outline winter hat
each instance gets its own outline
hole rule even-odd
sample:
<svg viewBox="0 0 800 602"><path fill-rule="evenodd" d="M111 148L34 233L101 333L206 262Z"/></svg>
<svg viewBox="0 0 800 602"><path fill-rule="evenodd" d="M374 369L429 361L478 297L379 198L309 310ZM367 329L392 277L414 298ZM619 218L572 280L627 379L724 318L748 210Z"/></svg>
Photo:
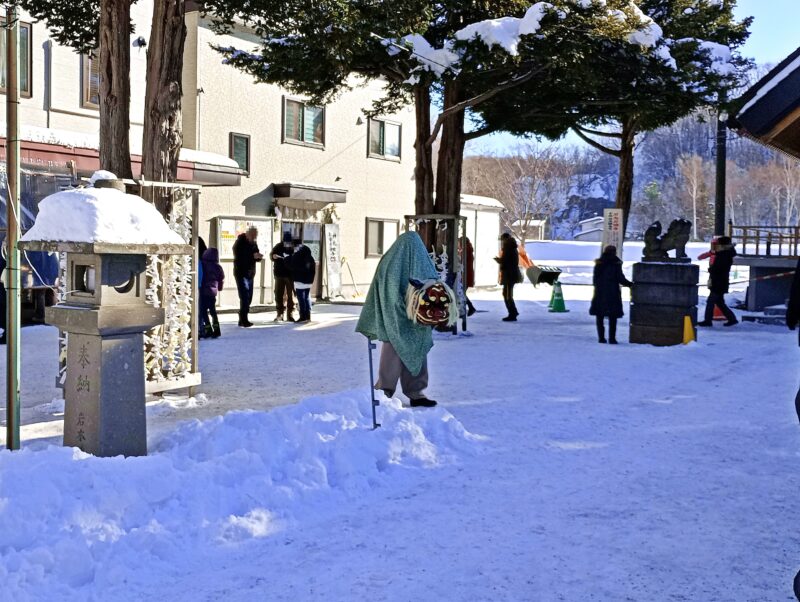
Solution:
<svg viewBox="0 0 800 602"><path fill-rule="evenodd" d="M291 243L293 239L291 232L287 231L286 230L283 234L283 242L286 243Z"/></svg>

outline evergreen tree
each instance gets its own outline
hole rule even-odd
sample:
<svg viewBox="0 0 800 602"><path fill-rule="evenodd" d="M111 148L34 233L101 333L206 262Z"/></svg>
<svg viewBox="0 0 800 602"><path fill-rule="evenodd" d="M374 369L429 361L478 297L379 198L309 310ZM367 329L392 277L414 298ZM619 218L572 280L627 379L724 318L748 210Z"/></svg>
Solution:
<svg viewBox="0 0 800 602"><path fill-rule="evenodd" d="M535 82L519 94L511 95L488 107L481 114L484 123L520 135L531 134L531 119L537 119L541 107L548 106L556 109L552 123L533 129L550 138L560 137L567 126L592 147L619 158L619 175L615 206L624 209L626 226L630 211L634 180L634 148L637 134L668 125L704 106L718 105L729 90L736 87L738 78L748 65L735 51L746 39L751 18L737 23L733 17L734 0L641 0L624 8L627 18L637 18L642 24L640 31L624 39L598 38L588 44L582 61L567 72L567 79L549 98Z"/></svg>
<svg viewBox="0 0 800 602"><path fill-rule="evenodd" d="M22 0L19 4L36 19L45 21L51 36L58 43L82 54L95 53L100 63L100 166L121 177L132 177L129 140L130 122L130 35L133 31L129 9L135 0ZM142 174L145 179L156 181L170 181L176 178L178 157L182 143L181 88L184 45L186 31L184 22L185 0L161 0L155 2L147 54L147 76L142 153Z"/></svg>
<svg viewBox="0 0 800 602"><path fill-rule="evenodd" d="M515 97L527 82L539 101L536 119L529 110L527 132L543 132L553 122L547 99L557 97L568 72L583 61L587 50L609 37L621 39L635 32L640 24L633 14L623 12L628 0L589 1L561 0L531 4L517 0L428 3L417 0L327 0L207 0L203 6L215 16L218 31L227 31L237 20L257 33L260 43L255 49L217 47L229 63L255 77L256 81L276 84L324 103L351 85L351 73L368 79L383 78L387 83L385 96L374 105L373 112L389 111L414 100L417 118L416 145L416 212L458 214L460 207L461 167L465 142L496 130L509 129L501 110L493 113L497 118L494 123L477 123L471 116L505 97ZM432 198L431 147L439 135L435 205ZM433 128L429 122L431 92L441 97L442 110ZM570 124L562 120L551 134L562 135Z"/></svg>

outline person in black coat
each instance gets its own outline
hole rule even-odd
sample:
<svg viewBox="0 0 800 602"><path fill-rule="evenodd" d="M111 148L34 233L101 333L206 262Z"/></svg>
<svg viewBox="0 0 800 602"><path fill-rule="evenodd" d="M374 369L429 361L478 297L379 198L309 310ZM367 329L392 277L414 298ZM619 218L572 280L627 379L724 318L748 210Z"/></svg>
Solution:
<svg viewBox="0 0 800 602"><path fill-rule="evenodd" d="M514 285L520 282L519 259L518 244L509 233L506 232L501 235L502 251L501 257L494 258L500 265L500 283L503 288L503 297L509 315L502 320L510 322L516 321L519 314L516 308L513 296L513 289Z"/></svg>
<svg viewBox="0 0 800 602"><path fill-rule="evenodd" d="M790 330L795 330L800 320L800 259L796 267L791 287L790 296L787 304L786 323ZM800 390L798 390L795 400L796 412L800 421Z"/></svg>
<svg viewBox="0 0 800 602"><path fill-rule="evenodd" d="M245 233L239 235L233 246L234 262L234 276L240 301L239 322L239 327L249 327L253 325L248 318L249 311L253 295L253 288L257 262L263 259L256 242L258 233L256 226L250 226Z"/></svg>
<svg viewBox="0 0 800 602"><path fill-rule="evenodd" d="M316 273L316 263L310 249L298 240L294 242L294 254L284 260L292 278L299 306L299 317L298 322L306 322L310 321L311 304L310 301L310 292Z"/></svg>
<svg viewBox="0 0 800 602"><path fill-rule="evenodd" d="M294 308L294 287L291 273L285 261L293 255L293 240L291 232L285 231L283 235L283 241L275 246L270 253L270 257L273 263L274 290L277 314L274 321L279 322L284 320L284 311L286 311L286 321L294 322L293 312Z"/></svg>
<svg viewBox="0 0 800 602"><path fill-rule="evenodd" d="M616 335L616 321L624 315L621 294L620 285L629 287L633 285L624 275L622 269L622 262L617 256L617 250L615 246L608 244L603 251L600 258L596 260L593 277L594 292L590 307L590 314L596 317L598 340L601 343L617 344ZM609 323L609 339L605 339L604 320L607 316Z"/></svg>
<svg viewBox="0 0 800 602"><path fill-rule="evenodd" d="M698 322L697 326L709 327L713 326L713 314L715 305L720 309L727 319L724 326L732 326L739 323L735 315L725 302L724 295L729 291L730 277L730 272L736 252L730 237L720 236L716 245L709 268L709 280L708 287L710 291L706 303L704 321Z"/></svg>

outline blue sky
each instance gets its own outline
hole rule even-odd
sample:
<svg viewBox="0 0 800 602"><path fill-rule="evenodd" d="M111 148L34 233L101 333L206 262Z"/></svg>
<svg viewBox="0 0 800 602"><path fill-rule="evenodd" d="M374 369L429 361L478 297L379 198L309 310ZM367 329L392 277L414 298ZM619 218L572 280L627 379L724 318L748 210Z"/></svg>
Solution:
<svg viewBox="0 0 800 602"><path fill-rule="evenodd" d="M738 0L735 12L738 19L753 15L755 19L751 27L751 35L741 51L744 55L754 59L761 64L778 62L800 46L800 37L797 32L800 21L800 0ZM507 134L497 134L476 141L468 146L467 153L473 153L486 151L501 154L511 151L519 142L516 138Z"/></svg>

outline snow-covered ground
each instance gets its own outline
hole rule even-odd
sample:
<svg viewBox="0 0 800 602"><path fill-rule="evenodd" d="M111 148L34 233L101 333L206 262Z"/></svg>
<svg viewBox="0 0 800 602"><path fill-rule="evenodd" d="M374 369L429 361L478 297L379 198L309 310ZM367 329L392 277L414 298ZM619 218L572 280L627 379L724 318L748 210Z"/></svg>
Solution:
<svg viewBox="0 0 800 602"><path fill-rule="evenodd" d="M222 339L201 342L204 385L194 399L167 398L148 407L151 456L136 459L97 459L58 447L61 405L54 402L56 336L49 327L23 329L23 452L0 452L0 600L388 600L612 600L791 600L791 579L800 565L800 538L797 533L800 432L793 406L800 355L795 334L779 327L750 324L701 331L699 343L670 349L635 345L597 345L588 308L589 287L564 286L569 314L547 313L548 287L519 286L521 321L503 324L499 291L476 294L471 337L438 336L430 356L432 397L441 401L439 409L412 411L387 400L378 410L383 428L370 431L366 342L353 332L358 306L317 306L310 325L271 324L271 314L255 314L257 327L240 330L226 315Z"/></svg>

